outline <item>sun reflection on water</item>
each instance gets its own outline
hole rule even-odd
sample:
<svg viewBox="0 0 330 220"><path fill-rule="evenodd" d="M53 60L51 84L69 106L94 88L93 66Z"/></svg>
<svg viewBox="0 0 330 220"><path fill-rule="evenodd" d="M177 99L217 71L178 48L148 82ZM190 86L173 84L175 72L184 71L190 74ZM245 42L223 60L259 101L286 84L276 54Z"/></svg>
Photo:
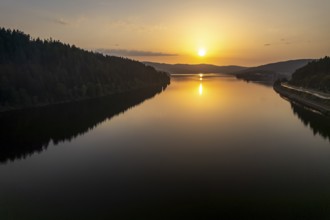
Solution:
<svg viewBox="0 0 330 220"><path fill-rule="evenodd" d="M203 78L203 74L199 74L200 85L199 86L199 95L202 96L203 94L203 86L202 82Z"/></svg>

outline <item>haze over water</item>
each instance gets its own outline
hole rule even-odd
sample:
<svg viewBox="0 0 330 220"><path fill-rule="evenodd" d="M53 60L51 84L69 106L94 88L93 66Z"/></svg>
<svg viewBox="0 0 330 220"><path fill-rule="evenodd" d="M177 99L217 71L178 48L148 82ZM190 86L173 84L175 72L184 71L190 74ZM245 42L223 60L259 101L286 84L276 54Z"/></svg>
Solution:
<svg viewBox="0 0 330 220"><path fill-rule="evenodd" d="M139 218L182 217L190 215L205 216L212 214L234 218L238 216L267 216L301 218L308 216L317 219L329 217L330 187L330 150L329 137L330 132L317 124L311 129L308 124L315 116L281 98L271 87L239 81L229 75L201 74L199 75L176 75L172 77L171 85L164 91L141 103L141 100L132 103L133 108L123 107L110 117L88 124L92 115L82 125L81 131L68 128L60 138L56 137L58 144L50 143L48 147L42 142L37 143L44 148L32 149L23 160L10 156L13 161L0 164L0 218L4 216L19 219L60 219L64 216L68 218L90 219L119 216L134 219ZM59 118L56 126L60 127L65 120ZM20 139L25 134L17 133L15 138ZM62 114L58 112L52 113L54 118ZM50 133L49 138L54 138L55 133ZM14 114L24 115L24 111ZM29 128L32 132L34 127Z"/></svg>

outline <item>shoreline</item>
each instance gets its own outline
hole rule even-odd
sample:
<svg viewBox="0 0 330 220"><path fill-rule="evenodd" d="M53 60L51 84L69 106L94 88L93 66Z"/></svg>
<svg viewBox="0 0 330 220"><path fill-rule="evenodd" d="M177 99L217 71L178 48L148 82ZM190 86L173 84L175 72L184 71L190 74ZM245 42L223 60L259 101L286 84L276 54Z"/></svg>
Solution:
<svg viewBox="0 0 330 220"><path fill-rule="evenodd" d="M315 110L319 112L323 115L327 117L330 117L330 106L323 103L319 101L318 102L316 98L312 98L307 94L302 95L296 92L293 92L288 89L284 87L279 83L275 83L273 86L274 89L280 96L285 98L292 102L292 101L300 104L305 107Z"/></svg>
<svg viewBox="0 0 330 220"><path fill-rule="evenodd" d="M0 107L0 114L2 114L10 112L20 111L24 110L40 108L52 106L69 104L71 103L75 103L87 101L97 99L108 97L115 95L126 94L124 93L129 93L140 90L150 88L160 87L165 88L169 85L170 85L170 80L169 82L165 82L160 84L155 83L143 86L141 86L133 87L127 90L118 91L114 91L113 93L106 94L99 96L82 98L80 99L62 101L58 102L48 103L44 103L28 106L21 107L3 108Z"/></svg>

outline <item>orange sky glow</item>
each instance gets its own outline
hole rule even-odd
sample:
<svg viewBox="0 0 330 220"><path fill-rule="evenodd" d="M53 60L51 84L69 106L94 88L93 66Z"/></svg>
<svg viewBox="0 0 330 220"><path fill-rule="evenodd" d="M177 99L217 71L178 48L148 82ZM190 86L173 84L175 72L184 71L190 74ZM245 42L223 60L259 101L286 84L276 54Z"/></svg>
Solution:
<svg viewBox="0 0 330 220"><path fill-rule="evenodd" d="M187 0L177 1L171 0L165 1L155 0L127 1L97 0L93 1L83 0L61 0L57 1L43 0L3 0L0 4L0 27L19 29L36 37L57 39L63 42L73 44L84 49L103 52L108 54L127 57L137 60L170 63L208 63L220 65L229 65L233 64L249 66L291 59L308 58L319 58L330 54L330 1L324 0L280 0L222 1L209 0L201 1ZM205 56L197 55L202 47L206 50Z"/></svg>

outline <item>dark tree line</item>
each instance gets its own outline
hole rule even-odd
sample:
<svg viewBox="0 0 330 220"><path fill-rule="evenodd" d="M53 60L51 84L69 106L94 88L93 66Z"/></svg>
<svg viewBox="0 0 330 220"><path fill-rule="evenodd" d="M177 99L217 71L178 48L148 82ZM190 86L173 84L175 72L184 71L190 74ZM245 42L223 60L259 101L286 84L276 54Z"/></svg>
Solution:
<svg viewBox="0 0 330 220"><path fill-rule="evenodd" d="M18 30L9 30L2 28L0 30L0 110L6 110L80 100L124 92L139 88L156 85L167 85L170 80L168 74L156 71L153 67L147 66L139 62L124 58L109 56L83 50L71 45L65 44L51 39L47 40L33 39L28 35Z"/></svg>
<svg viewBox="0 0 330 220"><path fill-rule="evenodd" d="M311 62L305 66L299 69L292 75L292 79L290 80L290 84L307 88L318 90L325 92L330 93L330 58L328 57L324 57L323 59L317 60Z"/></svg>

